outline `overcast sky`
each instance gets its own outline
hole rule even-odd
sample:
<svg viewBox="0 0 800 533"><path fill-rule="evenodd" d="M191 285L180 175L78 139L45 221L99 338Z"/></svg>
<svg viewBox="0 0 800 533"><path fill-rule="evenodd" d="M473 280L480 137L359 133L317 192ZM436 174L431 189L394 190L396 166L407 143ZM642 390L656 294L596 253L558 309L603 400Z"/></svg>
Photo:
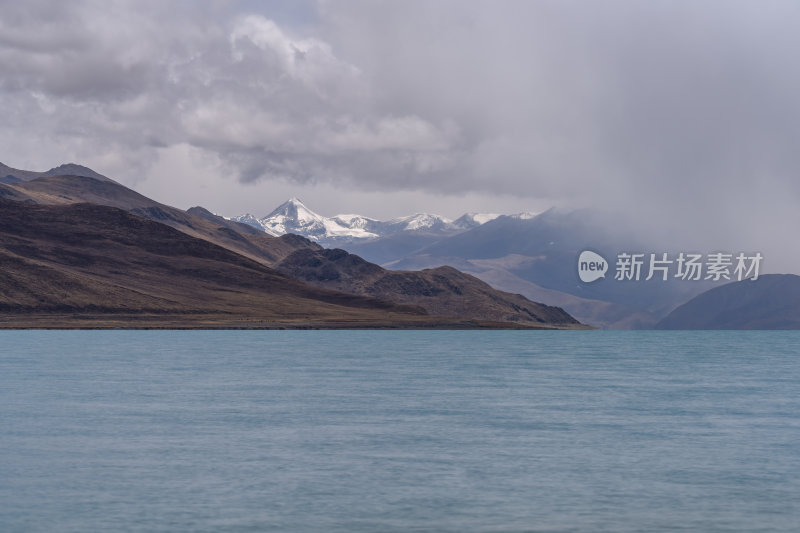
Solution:
<svg viewBox="0 0 800 533"><path fill-rule="evenodd" d="M84 164L154 198L183 208L199 204L229 216L249 211L260 216L291 195L326 215L349 211L384 218L425 210L455 217L465 211L510 212L542 210L550 206L598 205L628 215L631 221L690 245L702 237L706 246L745 246L769 249L786 264L795 256L778 248L795 248L800 190L800 2L715 0L391 1L180 2L114 1L26 2L0 0L0 161L14 167L41 171L66 161Z"/></svg>

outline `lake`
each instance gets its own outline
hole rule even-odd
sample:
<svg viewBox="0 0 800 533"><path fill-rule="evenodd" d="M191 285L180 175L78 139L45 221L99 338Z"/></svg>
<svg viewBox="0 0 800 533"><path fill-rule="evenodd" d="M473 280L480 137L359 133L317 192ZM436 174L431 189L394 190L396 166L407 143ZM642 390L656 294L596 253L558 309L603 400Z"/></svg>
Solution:
<svg viewBox="0 0 800 533"><path fill-rule="evenodd" d="M65 531L488 532L797 531L800 514L800 332L421 331L0 331L0 531Z"/></svg>

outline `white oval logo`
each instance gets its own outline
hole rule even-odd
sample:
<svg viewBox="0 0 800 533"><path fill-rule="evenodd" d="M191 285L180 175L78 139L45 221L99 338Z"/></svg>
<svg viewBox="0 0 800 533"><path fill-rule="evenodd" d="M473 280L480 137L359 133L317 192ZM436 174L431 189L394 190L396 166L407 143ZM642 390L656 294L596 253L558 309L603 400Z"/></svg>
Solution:
<svg viewBox="0 0 800 533"><path fill-rule="evenodd" d="M596 253L591 251L582 251L578 260L578 273L581 281L587 283L592 282L600 278L604 278L608 268L608 263L603 257Z"/></svg>

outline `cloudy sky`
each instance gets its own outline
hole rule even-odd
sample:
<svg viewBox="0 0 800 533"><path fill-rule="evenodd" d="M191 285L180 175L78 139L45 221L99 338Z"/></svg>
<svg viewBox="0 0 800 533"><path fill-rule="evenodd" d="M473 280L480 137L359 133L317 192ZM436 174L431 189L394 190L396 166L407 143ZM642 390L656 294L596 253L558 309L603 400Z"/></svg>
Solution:
<svg viewBox="0 0 800 533"><path fill-rule="evenodd" d="M353 212L384 218L422 210L456 217L464 211L513 212L542 210L550 206L600 205L651 231L682 238L689 245L701 235L709 245L759 247L776 251L800 226L797 205L800 194L800 60L800 3L793 1L684 0L376 1L92 1L49 2L0 0L0 161L12 167L41 170L69 161L84 164L161 201L184 208L199 204L229 216L249 211L261 216L288 196L298 196L322 214Z"/></svg>

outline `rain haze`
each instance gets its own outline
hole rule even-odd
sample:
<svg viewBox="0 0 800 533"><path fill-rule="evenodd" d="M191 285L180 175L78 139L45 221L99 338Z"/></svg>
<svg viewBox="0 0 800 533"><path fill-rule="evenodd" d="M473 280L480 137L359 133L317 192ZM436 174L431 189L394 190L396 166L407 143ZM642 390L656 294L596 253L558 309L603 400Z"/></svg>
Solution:
<svg viewBox="0 0 800 533"><path fill-rule="evenodd" d="M454 217L468 211L505 213L591 206L610 212L627 228L634 227L657 245L708 250L762 251L767 271L799 272L795 231L800 225L800 104L800 66L795 55L800 46L800 3L793 1L472 1L397 1L243 2L36 2L0 1L0 107L3 117L0 161L15 168L43 170L65 162L78 162L160 201L183 208L199 204L226 216L251 212L261 217L289 196L297 196L323 215L352 212L383 219L423 211Z"/></svg>

